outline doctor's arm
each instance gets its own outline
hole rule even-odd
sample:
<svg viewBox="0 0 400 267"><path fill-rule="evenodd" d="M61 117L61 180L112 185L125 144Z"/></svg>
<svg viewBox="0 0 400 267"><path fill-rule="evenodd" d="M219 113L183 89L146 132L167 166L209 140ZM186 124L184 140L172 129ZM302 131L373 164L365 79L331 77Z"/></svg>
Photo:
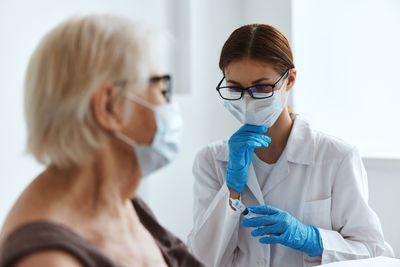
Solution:
<svg viewBox="0 0 400 267"><path fill-rule="evenodd" d="M332 230L323 229L319 228L323 245L322 264L326 264L332 262L346 260L360 259L378 256L384 251L384 239L379 219L375 213L368 204L368 182L366 173L361 158L356 149L352 149L344 158L341 163L333 183L332 192L331 216L332 222Z"/></svg>
<svg viewBox="0 0 400 267"><path fill-rule="evenodd" d="M238 243L238 232L240 216L240 212L234 210L230 207L229 202L230 192L224 180L224 174L220 173L218 177L217 163L208 146L198 154L195 160L193 168L193 173L195 177L194 192L194 226L188 238L188 244L190 251L202 261L207 266L232 266L236 248Z"/></svg>

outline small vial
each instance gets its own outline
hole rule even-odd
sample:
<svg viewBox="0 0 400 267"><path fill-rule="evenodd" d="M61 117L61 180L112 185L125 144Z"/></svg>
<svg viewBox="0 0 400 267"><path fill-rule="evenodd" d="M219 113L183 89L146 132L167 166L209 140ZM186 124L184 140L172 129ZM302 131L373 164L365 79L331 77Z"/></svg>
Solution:
<svg viewBox="0 0 400 267"><path fill-rule="evenodd" d="M246 206L239 200L238 199L234 199L230 198L233 207L234 207L241 212L242 215L246 218L251 218L257 215L253 214L255 213L250 212Z"/></svg>

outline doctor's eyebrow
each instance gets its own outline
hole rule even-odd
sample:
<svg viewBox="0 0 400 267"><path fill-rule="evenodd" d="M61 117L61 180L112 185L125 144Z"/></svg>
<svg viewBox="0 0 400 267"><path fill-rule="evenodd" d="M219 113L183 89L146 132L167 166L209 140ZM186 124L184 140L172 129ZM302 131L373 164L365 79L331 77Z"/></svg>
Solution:
<svg viewBox="0 0 400 267"><path fill-rule="evenodd" d="M253 81L252 84L257 84L264 81L268 81L272 79L269 78L260 78L260 79ZM233 80L227 80L228 83L231 83L236 85L243 86L240 83Z"/></svg>
<svg viewBox="0 0 400 267"><path fill-rule="evenodd" d="M253 81L252 84L256 84L261 82L271 80L270 78L260 78L260 79Z"/></svg>

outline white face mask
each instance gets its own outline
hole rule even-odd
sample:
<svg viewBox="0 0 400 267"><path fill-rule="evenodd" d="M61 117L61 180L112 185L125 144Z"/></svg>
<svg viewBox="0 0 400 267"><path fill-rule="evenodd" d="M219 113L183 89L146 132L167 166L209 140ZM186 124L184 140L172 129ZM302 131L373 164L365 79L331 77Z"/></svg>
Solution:
<svg viewBox="0 0 400 267"><path fill-rule="evenodd" d="M116 137L128 144L131 145L136 155L141 172L142 177L146 177L151 173L169 164L174 159L175 159L180 149L180 143L183 130L183 120L180 114L179 109L177 104L172 102L159 105L153 105L142 99L133 95L127 95L128 98L152 110L155 115L157 129L152 142L150 145L144 145L138 144L133 140L119 132L115 133Z"/></svg>
<svg viewBox="0 0 400 267"><path fill-rule="evenodd" d="M243 124L259 125L263 125L269 128L274 124L280 115L283 109L282 101L281 90L285 90L286 86L282 86L280 90L275 90L272 97L264 99L253 99L250 95L246 94L240 99L233 101L225 101L224 104L225 108L237 119Z"/></svg>

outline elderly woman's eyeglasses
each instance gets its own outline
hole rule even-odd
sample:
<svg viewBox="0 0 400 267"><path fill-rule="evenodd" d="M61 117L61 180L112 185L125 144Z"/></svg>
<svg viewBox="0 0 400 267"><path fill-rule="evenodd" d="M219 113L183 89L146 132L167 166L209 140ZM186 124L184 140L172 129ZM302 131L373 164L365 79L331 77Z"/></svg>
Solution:
<svg viewBox="0 0 400 267"><path fill-rule="evenodd" d="M289 74L289 68L280 78L276 83L272 84L258 84L245 88L238 86L220 86L225 79L225 75L222 79L217 86L216 89L221 97L226 100L238 100L243 97L244 91L248 91L250 96L255 99L264 99L272 97L274 93L274 88Z"/></svg>
<svg viewBox="0 0 400 267"><path fill-rule="evenodd" d="M152 83L157 83L161 81L164 83L164 87L162 91L163 94L165 98L168 102L171 100L172 92L172 87L171 76L169 75L165 75L161 76L155 76L151 77L149 81Z"/></svg>
<svg viewBox="0 0 400 267"><path fill-rule="evenodd" d="M161 76L153 76L149 78L149 83L157 83L161 81L162 81L164 85L163 84L164 88L162 89L162 93L165 98L167 101L168 103L171 99L172 93L172 87L171 76L169 75L165 75ZM129 80L123 80L115 82L114 81L114 85L117 86L125 87L127 85L128 81Z"/></svg>

